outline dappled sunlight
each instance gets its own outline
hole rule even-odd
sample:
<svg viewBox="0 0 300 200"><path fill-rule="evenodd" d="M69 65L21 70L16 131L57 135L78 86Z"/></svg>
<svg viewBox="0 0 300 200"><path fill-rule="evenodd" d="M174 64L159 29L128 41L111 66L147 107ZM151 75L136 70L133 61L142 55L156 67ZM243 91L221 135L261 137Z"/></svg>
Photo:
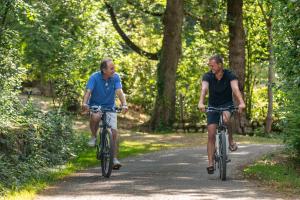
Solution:
<svg viewBox="0 0 300 200"><path fill-rule="evenodd" d="M139 161L143 162L155 162L155 160L147 159L143 159Z"/></svg>
<svg viewBox="0 0 300 200"><path fill-rule="evenodd" d="M110 179L101 177L99 167L84 171L74 175L62 183L42 194L42 197L50 197L55 198L61 195L68 199L74 196L82 198L95 198L108 195L111 198L142 199L206 199L243 199L248 200L278 198L272 194L267 194L258 188L253 189L253 185L245 180L235 180L231 170L235 170L235 165L228 165L228 177L227 181L221 181L217 171L212 175L208 175L206 171L207 158L206 153L206 147L190 149L191 148L169 150L128 158L121 160L124 166L118 171L114 171ZM248 154L251 158L251 153L256 146L249 147L243 146L240 153L236 155L235 162L243 158L244 154ZM76 189L69 183L76 182Z"/></svg>
<svg viewBox="0 0 300 200"><path fill-rule="evenodd" d="M187 166L191 164L192 163L170 163L165 165L166 166L171 166L175 165L182 166Z"/></svg>
<svg viewBox="0 0 300 200"><path fill-rule="evenodd" d="M235 151L237 152L232 152L228 155L247 155L251 153L252 152L242 151Z"/></svg>

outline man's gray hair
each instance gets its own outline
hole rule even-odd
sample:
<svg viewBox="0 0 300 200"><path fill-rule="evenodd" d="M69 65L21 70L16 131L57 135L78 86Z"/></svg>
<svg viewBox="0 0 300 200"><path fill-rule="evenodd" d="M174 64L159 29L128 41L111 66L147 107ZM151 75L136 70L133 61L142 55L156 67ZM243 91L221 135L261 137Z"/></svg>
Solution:
<svg viewBox="0 0 300 200"><path fill-rule="evenodd" d="M210 57L209 60L212 61L210 60L215 60L217 64L222 64L223 66L223 59L221 55L214 55Z"/></svg>
<svg viewBox="0 0 300 200"><path fill-rule="evenodd" d="M113 60L110 58L106 58L102 60L100 64L100 71L103 72L103 70L107 68L107 63Z"/></svg>

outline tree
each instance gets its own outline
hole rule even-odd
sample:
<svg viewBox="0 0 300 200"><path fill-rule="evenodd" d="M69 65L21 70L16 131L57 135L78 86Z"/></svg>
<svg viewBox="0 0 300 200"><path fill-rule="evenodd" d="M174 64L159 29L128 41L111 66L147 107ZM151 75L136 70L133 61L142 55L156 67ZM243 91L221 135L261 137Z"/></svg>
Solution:
<svg viewBox="0 0 300 200"><path fill-rule="evenodd" d="M273 48L273 40L272 21L272 15L273 9L272 5L268 0L267 3L267 10L264 9L263 3L259 1L258 4L260 8L263 15L265 21L268 34L268 46L269 56L268 79L268 110L266 118L266 122L265 131L266 133L270 133L272 129L272 124L273 120L272 116L273 112L273 93L272 88L274 80L274 76L273 67L274 63Z"/></svg>
<svg viewBox="0 0 300 200"><path fill-rule="evenodd" d="M132 42L120 27L117 21L116 16L112 7L108 2L105 2L106 7L110 15L113 25L119 34L129 47L130 47L136 52L153 60L159 60L157 67L157 94L154 108L152 116L150 121L152 130L157 129L161 127L170 127L175 119L175 111L176 89L176 72L179 61L181 54L181 35L183 20L184 11L183 8L183 0L175 1L168 0L167 3L165 12L163 15L163 21L164 29L162 47L157 53L150 53L144 50L143 50ZM160 15L157 12L156 15Z"/></svg>
<svg viewBox="0 0 300 200"><path fill-rule="evenodd" d="M227 0L227 16L229 31L229 65L238 77L239 83L239 87L243 95L244 92L245 74L245 34L243 26L243 0ZM235 125L240 128L238 128L238 132L243 133L245 124L244 123L246 118L244 114L240 120L235 120L238 124Z"/></svg>
<svg viewBox="0 0 300 200"><path fill-rule="evenodd" d="M158 65L157 76L158 96L157 94L154 110L151 121L152 130L162 126L170 126L174 121L175 117L176 83L176 72L178 64L181 54L181 36L183 20L183 0L174 1L172 0L168 0L166 9L163 21L164 25L164 33L162 51L160 61Z"/></svg>

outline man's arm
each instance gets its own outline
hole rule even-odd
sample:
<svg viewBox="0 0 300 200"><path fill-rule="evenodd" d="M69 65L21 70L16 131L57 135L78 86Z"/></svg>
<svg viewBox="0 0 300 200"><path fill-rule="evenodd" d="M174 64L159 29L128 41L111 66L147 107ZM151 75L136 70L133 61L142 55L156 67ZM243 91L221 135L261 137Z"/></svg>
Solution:
<svg viewBox="0 0 300 200"><path fill-rule="evenodd" d="M122 108L122 110L123 108L126 112L128 108L127 109L127 105L125 95L123 92L124 91L120 88L121 89L118 89L117 88L116 93L118 97L121 102Z"/></svg>
<svg viewBox="0 0 300 200"><path fill-rule="evenodd" d="M230 82L233 93L237 99L239 103L239 112L241 113L244 108L245 108L245 104L238 86L238 80L233 80Z"/></svg>
<svg viewBox="0 0 300 200"><path fill-rule="evenodd" d="M202 81L202 84L200 96L198 106L198 107L203 113L205 110L205 104L204 106L205 97L207 94L208 89L209 87L209 83L206 81Z"/></svg>
<svg viewBox="0 0 300 200"><path fill-rule="evenodd" d="M83 111L87 111L89 108L87 103L89 99L91 94L91 90L87 89L85 92L82 103L82 107Z"/></svg>

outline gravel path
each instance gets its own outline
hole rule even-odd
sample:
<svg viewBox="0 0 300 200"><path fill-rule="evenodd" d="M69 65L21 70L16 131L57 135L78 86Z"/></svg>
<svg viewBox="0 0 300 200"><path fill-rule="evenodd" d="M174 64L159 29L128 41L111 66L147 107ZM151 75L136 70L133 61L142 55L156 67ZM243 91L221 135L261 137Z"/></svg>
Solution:
<svg viewBox="0 0 300 200"><path fill-rule="evenodd" d="M240 199L244 200L261 199L289 199L281 195L268 192L260 187L255 186L254 184L242 179L240 170L241 166L253 161L264 154L274 151L280 147L277 145L240 145L238 151L230 154L232 162L228 166L229 169L227 181L220 181L216 172L214 175L207 175L206 170L207 160L205 147L195 148L187 148L162 151L129 158L122 160L123 167L118 171L113 171L112 177L108 179L100 176L101 169L98 167L81 171L66 178L59 183L48 188L37 196L37 200L73 199L80 200L94 199L117 200L128 200L159 199L168 200L221 199Z"/></svg>

